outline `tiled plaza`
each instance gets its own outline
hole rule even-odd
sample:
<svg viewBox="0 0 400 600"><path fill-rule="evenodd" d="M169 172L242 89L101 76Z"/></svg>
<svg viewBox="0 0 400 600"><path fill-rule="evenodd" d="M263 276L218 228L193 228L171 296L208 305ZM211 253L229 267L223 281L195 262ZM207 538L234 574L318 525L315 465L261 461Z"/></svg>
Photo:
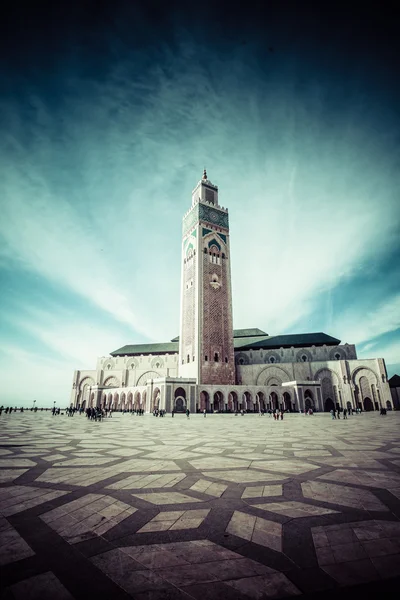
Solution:
<svg viewBox="0 0 400 600"><path fill-rule="evenodd" d="M288 415L278 423L266 415L192 415L188 420L185 415L158 417L115 414L102 422L88 421L86 417L25 412L0 415L0 598L23 600L95 599L187 600L283 598L302 594L328 598L341 597L350 590L367 589L365 583L385 593L400 575L400 414L366 413L333 422L329 415Z"/></svg>

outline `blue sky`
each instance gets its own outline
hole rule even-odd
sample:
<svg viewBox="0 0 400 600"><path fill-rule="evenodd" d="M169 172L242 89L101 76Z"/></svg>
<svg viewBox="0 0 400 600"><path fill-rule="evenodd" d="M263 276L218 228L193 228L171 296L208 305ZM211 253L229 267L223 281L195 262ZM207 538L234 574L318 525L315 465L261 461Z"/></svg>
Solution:
<svg viewBox="0 0 400 600"><path fill-rule="evenodd" d="M399 91L396 72L398 42L389 22L367 10L363 20L336 12L326 20L310 11L257 13L232 10L227 17L217 4L184 11L176 4L155 12L122 0L99 12L67 7L51 16L10 14L11 36L3 41L0 87L0 267L1 403L67 403L74 368L94 368L96 358L128 343L169 340L179 333L180 238L182 216L190 206L192 190L206 165L210 179L220 187L220 203L230 210L234 327L260 327L270 334L322 331L358 346L359 357L385 357L389 375L400 371L400 316Z"/></svg>

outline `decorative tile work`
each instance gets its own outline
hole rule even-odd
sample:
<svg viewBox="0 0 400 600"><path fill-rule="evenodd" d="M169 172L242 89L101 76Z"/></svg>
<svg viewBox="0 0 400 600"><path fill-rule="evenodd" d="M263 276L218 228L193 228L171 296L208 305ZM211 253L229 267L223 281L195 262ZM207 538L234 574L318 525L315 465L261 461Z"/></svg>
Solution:
<svg viewBox="0 0 400 600"><path fill-rule="evenodd" d="M198 510L176 511L162 512L157 515L137 532L139 533L184 529L194 529L199 527L210 512L210 509L200 509Z"/></svg>
<svg viewBox="0 0 400 600"><path fill-rule="evenodd" d="M238 511L235 511L226 529L226 532L280 552L282 552L282 525L278 523Z"/></svg>
<svg viewBox="0 0 400 600"><path fill-rule="evenodd" d="M295 501L291 501L287 502L274 503L258 504L251 505L257 508L276 513L293 518L317 516L320 515L337 513L338 511L333 510Z"/></svg>

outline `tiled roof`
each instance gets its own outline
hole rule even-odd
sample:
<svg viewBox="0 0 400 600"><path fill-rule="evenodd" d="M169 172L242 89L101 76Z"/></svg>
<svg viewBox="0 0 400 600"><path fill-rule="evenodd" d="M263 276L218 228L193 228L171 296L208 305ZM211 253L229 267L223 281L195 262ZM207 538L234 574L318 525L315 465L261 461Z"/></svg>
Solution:
<svg viewBox="0 0 400 600"><path fill-rule="evenodd" d="M274 349L282 347L295 347L320 346L324 344L330 346L335 346L340 344L340 340L321 332L317 333L296 334L275 336L268 336L264 334L258 329L249 329L245 330L235 330L234 343L235 350L241 349L248 350L252 348L257 349ZM110 353L113 356L121 356L153 354L179 353L179 336L170 342L162 343L147 344L127 345ZM246 336L240 335L244 332L258 332L254 335Z"/></svg>
<svg viewBox="0 0 400 600"><path fill-rule="evenodd" d="M242 348L240 349L261 348L269 349L284 347L305 347L326 345L331 346L335 346L340 344L340 340L321 332L317 333L294 334L271 336L262 339L253 337L237 339L234 342L235 349Z"/></svg>
<svg viewBox="0 0 400 600"><path fill-rule="evenodd" d="M143 344L131 345L127 345L121 348L110 353L112 357L113 356L127 356L132 355L151 354L155 354L178 353L179 349L179 344L172 342L168 342L166 343Z"/></svg>
<svg viewBox="0 0 400 600"><path fill-rule="evenodd" d="M253 337L262 336L267 336L269 335L265 332L257 328L250 328L248 329L236 329L233 331L234 337L235 338Z"/></svg>

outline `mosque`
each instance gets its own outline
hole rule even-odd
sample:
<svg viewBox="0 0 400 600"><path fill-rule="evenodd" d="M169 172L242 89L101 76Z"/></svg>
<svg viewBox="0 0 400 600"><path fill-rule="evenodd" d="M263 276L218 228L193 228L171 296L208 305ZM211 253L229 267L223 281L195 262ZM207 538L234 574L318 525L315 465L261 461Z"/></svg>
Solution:
<svg viewBox="0 0 400 600"><path fill-rule="evenodd" d="M78 370L74 372L71 399L71 404L77 407L98 406L129 410L142 408L147 412L156 408L179 412L189 409L192 413L204 410L218 412L242 410L253 412L277 408L298 412L310 408L319 411L329 411L333 408L360 407L364 410L393 409L384 358L358 359L355 347L322 332L271 336L258 328L233 329L231 278L231 263L228 210L219 204L218 187L211 182L205 171L192 193L192 205L183 218L182 242L180 335L165 343L126 345L98 359L95 370Z"/></svg>

